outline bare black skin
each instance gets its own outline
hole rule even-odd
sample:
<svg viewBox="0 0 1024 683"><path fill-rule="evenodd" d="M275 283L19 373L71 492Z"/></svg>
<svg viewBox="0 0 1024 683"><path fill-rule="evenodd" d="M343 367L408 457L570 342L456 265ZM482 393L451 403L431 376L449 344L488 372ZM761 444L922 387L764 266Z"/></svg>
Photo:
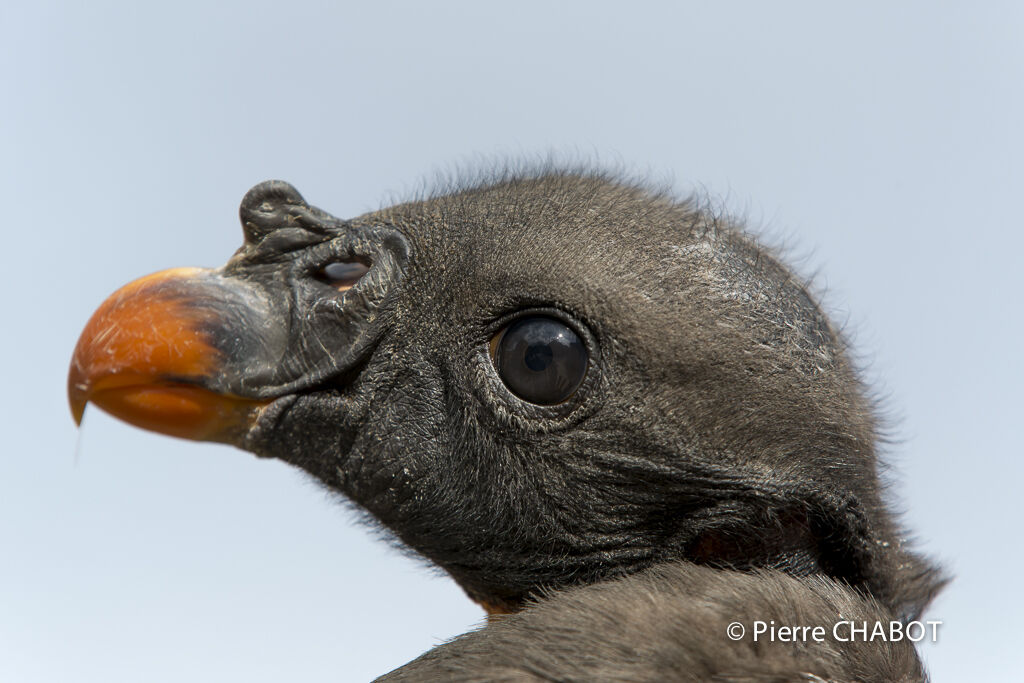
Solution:
<svg viewBox="0 0 1024 683"><path fill-rule="evenodd" d="M200 303L233 310L207 332L220 354L222 372L199 382L209 390L274 401L236 445L296 465L365 509L399 541L450 574L472 598L494 611L512 612L390 674L387 680L807 680L923 680L924 672L910 643L757 644L727 639L725 625L761 619L799 625L832 624L839 619L917 619L943 582L933 567L911 552L881 497L874 408L848 359L845 345L801 281L736 226L689 201L677 201L610 177L568 172L505 177L343 222L307 205L291 186L274 180L252 189L241 206L246 242L221 272L235 296ZM524 402L505 387L491 359L490 342L509 322L532 310L556 317L576 331L588 347L590 363L581 389L563 404L545 407ZM373 265L355 287L341 295L321 274L327 262L356 259Z"/></svg>

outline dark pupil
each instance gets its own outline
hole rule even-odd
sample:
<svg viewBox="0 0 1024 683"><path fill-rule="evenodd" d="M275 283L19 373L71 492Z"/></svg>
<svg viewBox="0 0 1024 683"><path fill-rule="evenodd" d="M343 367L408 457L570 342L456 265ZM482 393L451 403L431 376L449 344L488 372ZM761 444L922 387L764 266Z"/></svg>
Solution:
<svg viewBox="0 0 1024 683"><path fill-rule="evenodd" d="M552 405L564 402L577 390L586 373L588 358L586 347L575 332L565 324L553 318L534 316L514 321L501 337L495 358L496 365L500 376L511 391L526 401L543 405Z"/></svg>
<svg viewBox="0 0 1024 683"><path fill-rule="evenodd" d="M550 345L533 344L528 347L525 354L525 363L528 368L533 371L538 372L545 370L550 364L553 358L554 353Z"/></svg>

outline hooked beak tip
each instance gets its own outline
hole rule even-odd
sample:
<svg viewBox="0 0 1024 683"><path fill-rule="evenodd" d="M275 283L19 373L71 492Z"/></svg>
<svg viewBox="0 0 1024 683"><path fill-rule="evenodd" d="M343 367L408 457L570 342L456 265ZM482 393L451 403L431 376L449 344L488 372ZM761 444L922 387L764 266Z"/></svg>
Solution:
<svg viewBox="0 0 1024 683"><path fill-rule="evenodd" d="M75 423L76 427L80 427L82 422L85 410L87 405L87 401L77 401L72 398L70 405L73 419Z"/></svg>
<svg viewBox="0 0 1024 683"><path fill-rule="evenodd" d="M196 269L178 269L148 276L125 286L105 301L88 322L75 349L68 374L68 398L73 419L79 427L89 402L110 414L136 426L169 435L196 440L233 442L247 430L263 401L231 395L211 386L211 379L223 374L222 355L211 342L206 328L222 323L213 307L196 307L195 300L214 301L219 290L209 285L210 272Z"/></svg>

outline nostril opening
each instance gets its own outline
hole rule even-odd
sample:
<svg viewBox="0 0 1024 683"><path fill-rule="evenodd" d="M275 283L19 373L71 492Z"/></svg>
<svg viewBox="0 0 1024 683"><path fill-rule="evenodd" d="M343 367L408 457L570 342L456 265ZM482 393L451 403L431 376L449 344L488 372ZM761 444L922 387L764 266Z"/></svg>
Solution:
<svg viewBox="0 0 1024 683"><path fill-rule="evenodd" d="M318 279L342 291L351 288L370 270L370 265L359 260L330 262L321 268L316 275Z"/></svg>

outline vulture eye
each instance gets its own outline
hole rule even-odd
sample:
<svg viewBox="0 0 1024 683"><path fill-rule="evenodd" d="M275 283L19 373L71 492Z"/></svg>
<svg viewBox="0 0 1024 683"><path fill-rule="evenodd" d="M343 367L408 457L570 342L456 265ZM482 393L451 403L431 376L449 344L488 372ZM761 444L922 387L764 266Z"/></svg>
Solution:
<svg viewBox="0 0 1024 683"><path fill-rule="evenodd" d="M576 392L585 377L588 363L588 353L585 345L574 331L559 320L547 317L531 316L518 319L493 341L495 366L503 382L514 394L531 403L543 405L554 405L564 402Z"/></svg>
<svg viewBox="0 0 1024 683"><path fill-rule="evenodd" d="M360 261L336 261L326 265L317 272L318 279L340 290L345 290L355 285L369 270L370 266Z"/></svg>

